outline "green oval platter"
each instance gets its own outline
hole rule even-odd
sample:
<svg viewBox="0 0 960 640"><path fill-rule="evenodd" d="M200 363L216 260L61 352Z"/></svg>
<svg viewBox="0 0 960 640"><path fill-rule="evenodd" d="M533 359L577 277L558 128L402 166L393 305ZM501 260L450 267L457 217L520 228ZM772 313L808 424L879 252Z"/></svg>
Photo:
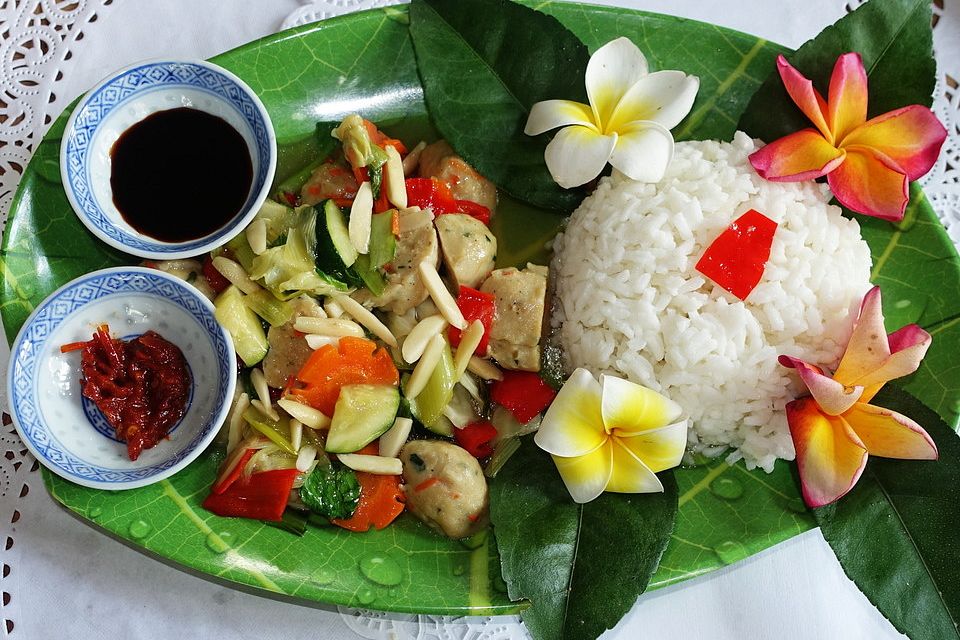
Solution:
<svg viewBox="0 0 960 640"><path fill-rule="evenodd" d="M463 543L441 539L407 514L387 530L356 534L333 528L311 528L303 538L253 521L219 518L200 508L223 453L213 448L182 472L146 488L114 492L86 489L44 471L44 480L52 497L88 524L164 562L235 587L306 604L321 603L429 614L488 615L516 612L525 604L511 602L505 592L493 535ZM410 141L432 136L409 35L407 10L399 7L354 14L282 32L217 56L214 61L236 73L258 92L272 117L280 146L278 183L313 159L315 123L357 112ZM755 37L698 22L622 9L553 2L526 3L563 21L592 50L617 36L628 35L648 54L652 68L678 68L701 77L701 92L689 117L674 131L678 139L731 138L740 114L784 48ZM651 586L656 588L708 572L776 544L815 526L800 499L791 464L779 462L772 474L718 461L679 471L680 507L676 531ZM960 277L955 249L920 190L915 188L909 215L899 227L871 219L859 221L874 256L873 282L883 285L887 317L893 327L915 321L935 335L932 349L906 387L956 428L960 380L950 354L960 353ZM0 313L10 341L36 304L62 283L91 270L134 261L100 243L79 224L59 182L58 149L69 108L38 146L14 200L0 258L3 274ZM557 216L508 203L499 214L500 266L547 259L544 247L562 220Z"/></svg>

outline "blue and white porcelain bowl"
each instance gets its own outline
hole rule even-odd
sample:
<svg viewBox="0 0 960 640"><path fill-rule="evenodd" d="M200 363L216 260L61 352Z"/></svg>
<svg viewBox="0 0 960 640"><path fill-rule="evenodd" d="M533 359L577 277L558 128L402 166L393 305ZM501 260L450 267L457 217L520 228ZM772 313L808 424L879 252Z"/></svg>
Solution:
<svg viewBox="0 0 960 640"><path fill-rule="evenodd" d="M6 385L14 424L25 445L44 466L67 479L84 486L106 489L127 489L147 485L172 475L190 463L210 444L228 415L236 384L236 357L229 335L215 319L213 305L191 285L163 272L139 267L120 267L91 272L68 283L46 298L29 317L12 345ZM117 440L97 407L80 393L80 351L61 353L61 345L90 340L97 326L105 322L116 337L132 338L152 329L182 350L191 373L191 390L185 415L155 447L144 450L136 461L129 460L126 444Z"/></svg>
<svg viewBox="0 0 960 640"><path fill-rule="evenodd" d="M267 196L274 176L277 155L275 134L268 113L257 95L239 78L225 69L205 61L154 61L134 65L114 74L85 95L69 118L61 144L60 163L62 182L71 205L83 224L102 241L129 254L152 259L176 259L199 255L223 244L243 229L255 215ZM183 242L165 242L144 236L124 220L114 203L111 188L111 149L122 133L138 122L157 112L182 107L194 108L222 118L241 134L248 148L252 162L253 180L244 205L231 220L206 237Z"/></svg>

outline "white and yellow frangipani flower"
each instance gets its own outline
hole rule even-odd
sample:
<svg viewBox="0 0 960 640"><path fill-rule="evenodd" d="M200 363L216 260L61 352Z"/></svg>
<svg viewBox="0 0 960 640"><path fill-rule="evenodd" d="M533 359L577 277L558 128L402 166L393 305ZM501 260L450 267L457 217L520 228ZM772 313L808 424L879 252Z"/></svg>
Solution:
<svg viewBox="0 0 960 640"><path fill-rule="evenodd" d="M620 378L602 374L599 383L587 369L578 368L563 386L546 413L535 437L536 444L551 454L566 486L575 502L586 503L598 497L602 492L635 493L662 492L663 487L655 473L678 465L683 455L687 440L687 419L681 420L682 407L657 392Z"/></svg>
<svg viewBox="0 0 960 640"><path fill-rule="evenodd" d="M645 56L629 39L622 37L605 44L591 56L584 76L589 105L567 100L547 100L533 105L525 127L525 134L536 135L563 126L546 148L544 158L551 174L560 187L571 188L584 184L596 178L608 163L632 179L644 182L659 182L673 156L673 138L670 132L690 111L699 88L699 79L679 71L668 70L649 73Z"/></svg>

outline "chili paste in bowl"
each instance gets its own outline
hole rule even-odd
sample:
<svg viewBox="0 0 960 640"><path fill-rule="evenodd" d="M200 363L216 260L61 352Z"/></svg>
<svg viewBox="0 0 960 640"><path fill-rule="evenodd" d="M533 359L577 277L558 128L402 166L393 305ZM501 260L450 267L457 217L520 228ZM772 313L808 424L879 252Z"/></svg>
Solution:
<svg viewBox="0 0 960 640"><path fill-rule="evenodd" d="M73 280L44 300L29 318L13 344L7 382L14 423L23 441L42 464L61 476L87 487L123 489L143 486L174 474L195 459L211 442L226 417L236 384L236 356L228 335L215 320L212 304L189 284L161 271L135 267L120 267L93 272Z"/></svg>

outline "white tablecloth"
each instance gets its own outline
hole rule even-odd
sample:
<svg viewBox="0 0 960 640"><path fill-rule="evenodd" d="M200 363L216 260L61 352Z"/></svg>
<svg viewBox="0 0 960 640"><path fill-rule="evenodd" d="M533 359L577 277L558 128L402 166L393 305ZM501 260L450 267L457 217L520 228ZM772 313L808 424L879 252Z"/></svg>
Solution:
<svg viewBox="0 0 960 640"><path fill-rule="evenodd" d="M269 638L475 640L527 637L516 619L444 619L299 607L225 588L168 567L94 531L58 508L45 492L35 465L8 424L0 435L6 456L0 459L0 535L3 635L19 639L100 638L155 640L177 637L251 639ZM64 106L107 73L137 60L161 56L205 58L291 24L382 4L383 0L184 0L157 2L126 0L21 0L0 4L0 82L0 210L5 218L15 185L35 143ZM812 531L724 570L644 596L608 638L741 640L747 638L809 639L858 638L902 638L845 576L818 531ZM859 3L855 0L721 0L615 0L603 2L696 18L748 32L796 47ZM953 137L926 187L956 241L960 235L957 211L960 192L946 160L960 155ZM960 0L948 0L936 10L938 59L954 66L960 58ZM948 124L957 120L956 84L943 83L937 111Z"/></svg>

